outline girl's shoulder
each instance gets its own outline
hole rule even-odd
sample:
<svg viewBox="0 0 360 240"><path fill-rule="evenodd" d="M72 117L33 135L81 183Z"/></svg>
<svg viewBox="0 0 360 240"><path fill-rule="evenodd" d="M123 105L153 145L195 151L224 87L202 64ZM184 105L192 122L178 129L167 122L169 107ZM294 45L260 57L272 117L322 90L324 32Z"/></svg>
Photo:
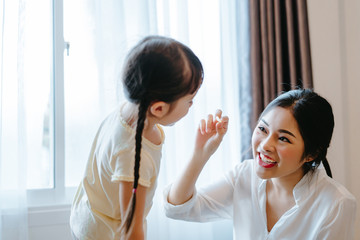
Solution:
<svg viewBox="0 0 360 240"><path fill-rule="evenodd" d="M134 142L135 130L130 127L122 117L120 113L121 105L110 112L102 122L100 127L99 127L97 139L98 145L101 145L103 147L109 145L112 149L116 149L116 146L120 145L127 146L127 145L132 146L132 142Z"/></svg>

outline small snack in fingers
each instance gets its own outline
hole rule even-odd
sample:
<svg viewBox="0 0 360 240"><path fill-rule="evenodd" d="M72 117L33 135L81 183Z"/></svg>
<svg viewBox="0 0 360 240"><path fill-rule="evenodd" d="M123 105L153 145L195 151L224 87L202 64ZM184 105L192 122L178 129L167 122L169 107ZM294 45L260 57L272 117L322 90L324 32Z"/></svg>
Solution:
<svg viewBox="0 0 360 240"><path fill-rule="evenodd" d="M216 120L219 122L222 122L222 118L221 120L219 116L216 116Z"/></svg>

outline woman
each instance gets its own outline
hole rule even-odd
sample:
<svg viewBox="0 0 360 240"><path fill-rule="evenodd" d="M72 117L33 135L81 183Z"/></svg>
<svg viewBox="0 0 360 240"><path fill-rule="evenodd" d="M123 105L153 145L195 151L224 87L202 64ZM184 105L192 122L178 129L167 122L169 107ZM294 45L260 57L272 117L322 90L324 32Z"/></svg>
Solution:
<svg viewBox="0 0 360 240"><path fill-rule="evenodd" d="M225 132L216 127L218 123L210 116L207 122L203 120L196 140L195 153L182 175L170 186L164 192L166 213L168 217L190 221L202 222L225 218L233 219L234 239L353 239L356 208L356 200L345 188L331 178L331 171L326 156L334 126L334 120L331 106L326 100L311 90L293 90L280 95L268 105L261 115L252 137L253 160L247 160L239 164L221 180L205 188L196 191L195 186L196 180L207 161L218 146Z"/></svg>

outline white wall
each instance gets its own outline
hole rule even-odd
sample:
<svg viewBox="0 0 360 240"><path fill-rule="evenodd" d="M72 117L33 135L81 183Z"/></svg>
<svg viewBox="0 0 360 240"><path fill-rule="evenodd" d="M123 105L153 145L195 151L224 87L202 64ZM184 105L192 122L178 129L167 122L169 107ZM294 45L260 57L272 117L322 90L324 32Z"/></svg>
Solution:
<svg viewBox="0 0 360 240"><path fill-rule="evenodd" d="M356 197L358 206L356 228L356 235L355 239L360 239L360 194L359 179L360 161L359 157L360 115L360 71L360 0L307 0L308 7L310 34L312 60L314 83L314 89L330 101L333 107L335 118L335 125L334 134L331 146L329 150L329 161L333 172L334 178L347 187Z"/></svg>

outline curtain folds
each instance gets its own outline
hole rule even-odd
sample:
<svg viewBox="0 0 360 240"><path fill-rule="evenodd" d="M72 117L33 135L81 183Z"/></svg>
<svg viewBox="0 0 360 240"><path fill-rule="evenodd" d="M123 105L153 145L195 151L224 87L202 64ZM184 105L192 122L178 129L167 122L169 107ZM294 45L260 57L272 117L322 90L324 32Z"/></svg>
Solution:
<svg viewBox="0 0 360 240"><path fill-rule="evenodd" d="M253 110L251 124L254 128L259 115L267 104L281 92L296 88L313 88L310 46L306 0L287 0L283 1L279 0L255 0L250 2L251 50L251 68L252 82Z"/></svg>
<svg viewBox="0 0 360 240"><path fill-rule="evenodd" d="M0 240L24 240L28 239L28 223L27 206L26 183L26 163L27 157L26 150L27 142L25 137L26 127L25 121L26 117L24 106L25 99L24 94L24 70L23 66L24 46L24 22L26 11L24 1L6 1L4 0L0 2L0 57L0 158Z"/></svg>

